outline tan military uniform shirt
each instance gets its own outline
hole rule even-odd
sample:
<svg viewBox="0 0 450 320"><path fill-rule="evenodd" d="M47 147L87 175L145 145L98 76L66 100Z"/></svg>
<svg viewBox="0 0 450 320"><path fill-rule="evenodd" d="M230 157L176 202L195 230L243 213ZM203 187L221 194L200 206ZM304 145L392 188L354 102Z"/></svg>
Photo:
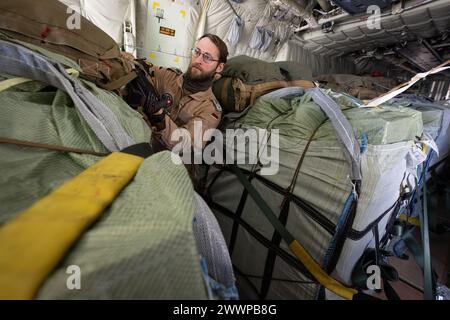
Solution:
<svg viewBox="0 0 450 320"><path fill-rule="evenodd" d="M165 129L156 133L170 150L179 142L171 140L172 133L178 128L184 128L190 133L193 145L194 141L194 121L201 121L202 125L201 134L202 148L210 138L210 136L204 136L206 130L216 128L220 122L221 116L221 108L214 95L211 88L205 91L195 93L191 94L183 90L183 76L181 71L175 69L158 67L152 67L151 78L157 92L160 96L168 92L173 98L174 101L165 118Z"/></svg>

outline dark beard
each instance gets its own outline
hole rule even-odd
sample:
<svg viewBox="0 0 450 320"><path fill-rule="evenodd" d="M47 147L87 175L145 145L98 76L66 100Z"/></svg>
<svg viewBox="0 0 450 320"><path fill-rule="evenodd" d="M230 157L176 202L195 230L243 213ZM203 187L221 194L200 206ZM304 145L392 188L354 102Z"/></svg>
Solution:
<svg viewBox="0 0 450 320"><path fill-rule="evenodd" d="M194 75L192 72L192 66L189 66L189 67L186 73L190 80L196 82L202 82L210 80L212 81L213 77L214 79L215 71L213 71L209 73L203 73L199 75Z"/></svg>
<svg viewBox="0 0 450 320"><path fill-rule="evenodd" d="M200 75L196 76L192 76L192 66L189 66L188 70L187 71L184 75L184 79L183 88L192 93L200 92L201 91L205 91L211 87L212 86L213 78L214 80L215 71L213 71L209 73L204 73Z"/></svg>

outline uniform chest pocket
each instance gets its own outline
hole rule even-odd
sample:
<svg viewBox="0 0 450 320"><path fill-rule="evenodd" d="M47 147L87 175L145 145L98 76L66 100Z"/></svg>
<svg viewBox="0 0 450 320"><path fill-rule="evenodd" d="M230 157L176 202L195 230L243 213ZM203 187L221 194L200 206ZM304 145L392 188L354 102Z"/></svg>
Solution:
<svg viewBox="0 0 450 320"><path fill-rule="evenodd" d="M194 117L192 110L189 110L189 106L181 104L180 103L178 114L179 121L180 120L185 123L187 122Z"/></svg>

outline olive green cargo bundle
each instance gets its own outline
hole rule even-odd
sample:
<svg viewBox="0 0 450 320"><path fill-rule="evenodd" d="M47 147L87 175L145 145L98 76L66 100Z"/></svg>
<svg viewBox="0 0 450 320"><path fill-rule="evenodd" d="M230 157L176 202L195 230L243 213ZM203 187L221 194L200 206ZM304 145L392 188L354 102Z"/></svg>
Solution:
<svg viewBox="0 0 450 320"><path fill-rule="evenodd" d="M312 88L316 85L311 81L312 77L311 72L308 68L293 62L279 62L271 63L245 56L238 56L228 60L222 73L222 78L216 81L213 86L213 92L226 112L240 112L249 106L253 105L257 98L272 91L282 88L294 86L305 88Z"/></svg>
<svg viewBox="0 0 450 320"><path fill-rule="evenodd" d="M0 31L15 39L24 41L69 58L77 63L81 69L81 76L103 88L110 90L117 90L137 76L133 71L133 63L121 57L119 46L110 36L84 17L78 14L79 25L71 25L73 17L76 13L58 0L37 1L33 0L16 0L14 1L0 1Z"/></svg>
<svg viewBox="0 0 450 320"><path fill-rule="evenodd" d="M367 247L375 247L374 229L382 240L386 229L399 208L401 186L404 181L408 156L415 147L415 136L421 136L423 129L421 112L408 108L384 106L366 109L358 100L345 95L316 88L308 90L297 88L285 88L260 97L243 117L225 128L238 130L226 153L235 152L242 159L257 155L256 163L236 164L242 173L238 174L235 166L230 165L210 167L208 177L207 192L210 206L214 210L230 249L230 254L237 272L241 298L276 299L316 299L320 293L321 286L306 265L291 252L292 243L288 243L282 233L276 231L261 203L265 202L276 218L328 275L348 287L353 287L351 275L356 263ZM238 145L233 144L234 139L247 141L255 130L266 130L267 140L258 140L258 152L252 151L250 142ZM259 193L261 199L256 201L247 183ZM264 175L263 170L271 169L271 174ZM337 296L326 290L328 298ZM327 107L334 105L332 113ZM350 126L339 126L346 123Z"/></svg>
<svg viewBox="0 0 450 320"><path fill-rule="evenodd" d="M99 88L93 83L66 72L67 67L78 68L75 62L62 56L31 45L23 46L17 41L0 40L0 230L5 236L6 227L19 218L25 211L64 184L109 156L132 145L151 142L151 130L138 112L132 109L115 93ZM170 152L164 151L143 159L133 179L125 186L114 200L89 227L81 234L32 296L37 299L205 299L209 297L201 266L193 228L196 206L195 193L186 169L172 161ZM15 259L6 260L0 258L0 281L8 281L9 272L14 273L14 278L26 283L28 278L18 277L11 265ZM36 248L41 254L28 264L32 269L34 262L46 261L47 248L26 242L22 252L11 252L17 255ZM80 268L81 290L71 290L70 272L74 266ZM61 211L61 219L70 219L72 201L67 201L68 212ZM0 285L0 297L17 297L17 292L6 292ZM2 248L8 248L9 239L3 235L0 239ZM65 243L64 233L53 240ZM16 233L15 240L28 234ZM35 227L40 228L42 221L38 220ZM118 176L110 176L113 181Z"/></svg>

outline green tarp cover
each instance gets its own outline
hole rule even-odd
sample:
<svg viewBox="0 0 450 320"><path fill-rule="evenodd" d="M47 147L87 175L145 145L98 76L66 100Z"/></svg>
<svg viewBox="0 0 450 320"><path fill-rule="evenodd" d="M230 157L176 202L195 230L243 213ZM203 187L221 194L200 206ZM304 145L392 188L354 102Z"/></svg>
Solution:
<svg viewBox="0 0 450 320"><path fill-rule="evenodd" d="M286 80L290 81L295 80L308 80L312 81L313 79L312 72L310 68L305 65L292 61L279 61L272 63L279 67L282 74L285 76Z"/></svg>
<svg viewBox="0 0 450 320"><path fill-rule="evenodd" d="M309 92L293 98L270 98L266 96L260 97L246 115L227 128L248 128L279 129L279 146L266 145L271 152L279 152L279 172L263 177L283 189L290 185L299 160L304 152L305 157L292 193L314 208L334 225L338 223L346 201L354 189L349 177L349 166L329 120L313 101ZM361 157L362 175L362 186L358 201L358 209L352 228L357 231L362 231L374 220L394 204L398 197L406 166L405 157L413 146L415 137L422 134L423 127L421 113L410 108L392 107L366 108L358 107L358 101L346 95L327 92L337 103L352 125L357 138L364 149ZM330 245L332 235L297 205L291 204L286 226L294 236L321 265L324 261L326 252ZM313 284L304 284L310 280L278 257L272 275L274 279L271 283L267 298L279 299L284 298L311 299L315 297L317 286ZM241 227L238 232L232 258L235 265L248 275L251 282L260 289L268 251L246 231ZM210 193L214 202L236 212L242 191L242 187L236 177L225 171L213 184ZM370 232L356 242L347 238L333 277L349 284L352 267L364 250L374 239ZM273 228L259 211L252 199L248 199L242 214L243 219L270 240L273 234ZM284 197L257 179L251 182L277 215ZM215 210L226 240L230 240L232 220ZM255 297L246 281L241 281L241 297ZM379 225L380 235L384 234L385 218ZM252 165L239 164L242 169L252 170ZM210 179L214 178L218 170L211 170ZM306 143L312 137L311 145L305 152ZM287 244L282 241L280 246L288 252ZM367 136L367 143L363 142L363 135Z"/></svg>
<svg viewBox="0 0 450 320"><path fill-rule="evenodd" d="M237 56L229 59L225 65L222 75L225 77L233 77L241 79L245 83L255 83L272 81L281 80L285 80L285 79L277 65L271 63L247 56Z"/></svg>
<svg viewBox="0 0 450 320"><path fill-rule="evenodd" d="M58 267L49 277L39 292L37 298L42 299L72 298L77 299L206 299L207 295L200 268L199 259L192 228L194 213L194 190L184 166L176 165L170 160L170 153L164 152L152 156L144 161L133 181L125 188L114 202L82 236ZM0 137L83 149L100 152L108 152L83 120L66 93L38 82L31 82L12 87L0 93ZM66 181L101 159L97 156L65 153L13 145L0 144L0 225L12 220L22 211ZM84 85L116 115L124 129L137 143L150 141L151 131L138 112L133 110L116 94L100 89L91 83L82 80ZM68 290L66 286L67 277L66 268L74 264L81 268L81 290ZM63 57L45 52L51 58L64 60ZM1 73L0 81L12 77Z"/></svg>
<svg viewBox="0 0 450 320"><path fill-rule="evenodd" d="M222 75L225 77L231 77L238 78L244 82L252 84L257 83L281 80L285 80L289 81L294 80L312 80L312 72L308 67L296 62L290 61L267 62L262 60L243 55L241 56L237 56L229 59L225 65Z"/></svg>

